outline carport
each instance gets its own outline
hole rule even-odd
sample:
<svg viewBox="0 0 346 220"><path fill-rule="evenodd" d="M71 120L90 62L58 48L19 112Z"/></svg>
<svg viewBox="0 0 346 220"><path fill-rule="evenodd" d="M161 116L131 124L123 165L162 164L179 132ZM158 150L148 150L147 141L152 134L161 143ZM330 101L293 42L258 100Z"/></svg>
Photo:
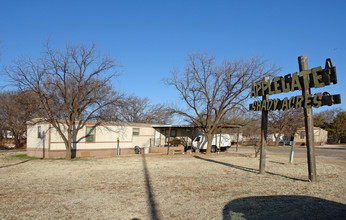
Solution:
<svg viewBox="0 0 346 220"><path fill-rule="evenodd" d="M154 125L153 127L155 130L155 136L154 145L157 146L166 146L167 148L167 154L169 154L170 147L172 146L172 141L176 138L180 139L184 144L182 145L187 146L192 145L193 134L194 132L194 127L189 125Z"/></svg>
<svg viewBox="0 0 346 220"><path fill-rule="evenodd" d="M153 127L155 130L155 138L154 145L157 146L167 146L167 154L169 154L169 152L171 145L171 141L177 138L184 140L184 146L189 147L192 153L192 143L194 135L195 129L200 129L200 127L198 127L187 125L154 125ZM236 128L237 130L236 143L236 151L238 151L239 138L239 134L241 126L237 125L220 125L219 127L218 125L219 133L222 134L222 129L232 128Z"/></svg>

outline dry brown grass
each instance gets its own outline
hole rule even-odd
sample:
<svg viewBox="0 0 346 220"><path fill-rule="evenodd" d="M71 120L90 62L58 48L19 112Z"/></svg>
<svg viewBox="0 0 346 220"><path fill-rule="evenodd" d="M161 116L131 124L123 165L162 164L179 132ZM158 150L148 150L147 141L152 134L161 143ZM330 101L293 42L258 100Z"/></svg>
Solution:
<svg viewBox="0 0 346 220"><path fill-rule="evenodd" d="M267 217L294 218L300 219L305 216L336 217L346 217L345 166L345 161L339 161L335 163L325 160L317 160L318 183L311 183L307 181L307 169L306 158L296 158L294 164L288 164L288 157L268 155L266 169L269 173L262 175L257 174L258 164L258 159L252 156L238 155L224 153L219 155L206 156L201 154L168 156L164 155L147 155L144 159L141 155L123 156L112 158L92 158L69 161L61 160L31 160L24 163L27 159L0 157L0 171L1 179L0 200L1 204L0 213L0 219L150 219L154 218L169 219L215 219ZM312 207L307 205L315 203L329 208L330 212L318 212ZM297 208L297 204L304 207L309 212L305 213ZM292 207L293 212L287 213L287 207ZM298 202L307 201L305 205Z"/></svg>

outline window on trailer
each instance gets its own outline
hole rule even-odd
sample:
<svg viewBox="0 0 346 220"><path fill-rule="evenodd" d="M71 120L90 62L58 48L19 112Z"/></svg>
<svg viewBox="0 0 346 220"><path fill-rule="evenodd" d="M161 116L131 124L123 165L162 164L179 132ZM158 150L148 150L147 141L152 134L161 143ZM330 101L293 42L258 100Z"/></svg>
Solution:
<svg viewBox="0 0 346 220"><path fill-rule="evenodd" d="M95 142L95 128L93 127L86 127L86 142L90 143Z"/></svg>
<svg viewBox="0 0 346 220"><path fill-rule="evenodd" d="M41 138L41 126L38 126L37 129L37 137L40 138Z"/></svg>
<svg viewBox="0 0 346 220"><path fill-rule="evenodd" d="M133 135L139 135L140 133L140 129L138 128L133 128Z"/></svg>
<svg viewBox="0 0 346 220"><path fill-rule="evenodd" d="M301 131L300 134L300 139L304 139L305 137L305 131Z"/></svg>

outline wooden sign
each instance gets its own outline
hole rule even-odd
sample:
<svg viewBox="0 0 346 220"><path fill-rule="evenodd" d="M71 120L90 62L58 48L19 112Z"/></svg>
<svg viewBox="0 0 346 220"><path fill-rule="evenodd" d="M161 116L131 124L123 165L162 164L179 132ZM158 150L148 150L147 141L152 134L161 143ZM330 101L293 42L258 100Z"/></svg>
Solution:
<svg viewBox="0 0 346 220"><path fill-rule="evenodd" d="M262 111L261 134L260 157L260 164L259 173L265 173L265 165L268 117L268 111L277 110L285 110L303 108L304 110L304 116L306 136L307 156L308 162L309 180L313 182L317 181L314 148L313 120L312 115L312 107L317 108L324 105L330 106L334 104L340 104L341 102L340 94L335 95L331 95L327 92L319 93L312 95L310 89L313 88L320 88L328 85L337 83L336 68L332 66L331 59L326 59L325 69L319 67L308 69L307 59L306 55L298 57L299 73L288 74L283 77L275 77L270 81L268 77L266 77L261 81L252 83L250 97L257 97L261 96L263 100L255 101L249 105L249 109L253 111ZM279 99L268 99L269 95L284 93L298 90L302 90L302 95L295 96L281 100Z"/></svg>
<svg viewBox="0 0 346 220"><path fill-rule="evenodd" d="M332 65L330 59L326 59L326 66L325 70L320 67L313 68L308 70L304 70L298 73L289 74L283 77L276 77L271 81L265 80L255 83L253 81L250 96L254 97L277 94L284 93L292 91L324 87L328 85L337 83L336 70ZM310 94L290 97L282 100L278 99L271 99L260 101L254 101L249 107L250 110L257 111L286 110L296 108L309 108L313 107L317 108L326 105L330 106L334 104L341 104L341 99L339 94L335 95L331 95L326 92L324 93Z"/></svg>
<svg viewBox="0 0 346 220"><path fill-rule="evenodd" d="M325 93L309 94L305 96L301 95L288 98L284 98L283 100L277 99L271 99L259 101L254 101L250 106L250 110L255 111L262 111L283 110L303 108L309 108L313 107L318 108L318 107L327 105L330 106L334 104L341 104L341 98L339 94L335 95L331 95L326 92Z"/></svg>

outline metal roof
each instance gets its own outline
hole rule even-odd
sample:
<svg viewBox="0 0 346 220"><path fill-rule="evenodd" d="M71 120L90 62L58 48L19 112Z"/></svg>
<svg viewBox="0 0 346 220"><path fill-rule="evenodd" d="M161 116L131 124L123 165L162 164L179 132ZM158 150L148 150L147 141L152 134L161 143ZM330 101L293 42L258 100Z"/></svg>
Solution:
<svg viewBox="0 0 346 220"><path fill-rule="evenodd" d="M172 127L177 128L197 128L199 127L188 125L152 125L153 128L174 128ZM221 125L217 127L228 128L239 128L242 126L238 125Z"/></svg>
<svg viewBox="0 0 346 220"><path fill-rule="evenodd" d="M187 125L152 125L153 128L171 128L169 127L173 128L171 127L180 128L192 128L195 126Z"/></svg>

